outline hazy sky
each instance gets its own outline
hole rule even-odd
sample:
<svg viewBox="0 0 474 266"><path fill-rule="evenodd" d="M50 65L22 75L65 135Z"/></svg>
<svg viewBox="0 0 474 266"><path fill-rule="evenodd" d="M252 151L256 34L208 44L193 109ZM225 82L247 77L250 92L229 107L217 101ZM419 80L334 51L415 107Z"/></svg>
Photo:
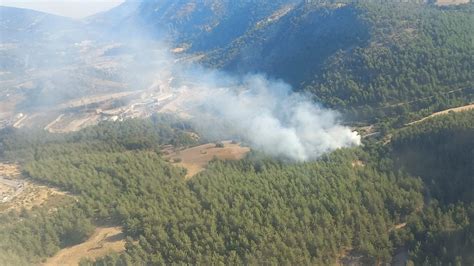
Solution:
<svg viewBox="0 0 474 266"><path fill-rule="evenodd" d="M0 0L0 5L16 7L33 9L39 11L75 18L80 18L84 17L103 11L107 10L118 5L125 0Z"/></svg>

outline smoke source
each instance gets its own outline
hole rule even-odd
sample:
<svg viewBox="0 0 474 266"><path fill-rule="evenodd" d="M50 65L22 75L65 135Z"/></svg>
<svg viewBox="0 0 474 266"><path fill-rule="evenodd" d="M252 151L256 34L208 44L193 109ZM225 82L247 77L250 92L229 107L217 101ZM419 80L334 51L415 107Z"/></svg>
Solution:
<svg viewBox="0 0 474 266"><path fill-rule="evenodd" d="M168 52L172 50L167 43L152 41L151 45L147 40L150 36L145 29L143 34L136 34L133 39L133 49L137 54L141 54L140 64L150 65L152 75L148 80L173 79L173 94L178 95L181 103L177 111L183 111L192 116L192 121L198 132L203 136L213 140L238 139L248 143L254 148L273 156L289 158L298 161L305 161L315 159L325 153L339 148L360 145L360 136L349 128L340 124L338 113L311 102L309 96L293 92L292 88L282 81L270 79L263 75L256 74L252 75L236 76L219 71L204 68L198 65L177 59L174 55ZM129 74L136 75L143 75L143 71L135 71L131 70ZM125 38L121 40L129 45L131 40ZM179 93L187 90L188 94ZM138 33L143 29L133 31Z"/></svg>
<svg viewBox="0 0 474 266"><path fill-rule="evenodd" d="M325 153L338 148L359 145L360 141L359 135L348 128L338 123L339 115L335 112L312 103L303 95L292 92L291 87L284 82L270 80L262 75L250 75L239 78L232 78L225 74L213 71L209 73L203 72L198 75L193 76L194 84L191 90L199 90L201 97L194 97L187 102L188 110L194 117L193 121L202 135L217 139L239 138L248 142L255 148L273 156L284 157L299 161L305 161L315 159Z"/></svg>

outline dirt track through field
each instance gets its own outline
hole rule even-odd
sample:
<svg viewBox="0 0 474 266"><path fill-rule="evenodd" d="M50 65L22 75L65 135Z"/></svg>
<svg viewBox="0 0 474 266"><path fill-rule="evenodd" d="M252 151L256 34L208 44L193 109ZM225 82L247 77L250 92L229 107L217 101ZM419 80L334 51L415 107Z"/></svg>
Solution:
<svg viewBox="0 0 474 266"><path fill-rule="evenodd" d="M104 256L111 252L121 252L125 250L125 244L124 235L122 232L120 227L98 227L90 238L84 242L80 244L60 250L57 254L47 260L43 265L46 266L55 266L59 265L66 266L72 265L77 266L81 258L85 257L91 259L93 259Z"/></svg>

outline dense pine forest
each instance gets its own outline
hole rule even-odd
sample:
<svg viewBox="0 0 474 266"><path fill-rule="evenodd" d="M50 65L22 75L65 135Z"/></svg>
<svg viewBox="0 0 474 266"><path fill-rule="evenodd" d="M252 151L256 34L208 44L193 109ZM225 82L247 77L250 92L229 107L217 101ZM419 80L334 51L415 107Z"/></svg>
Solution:
<svg viewBox="0 0 474 266"><path fill-rule="evenodd" d="M474 58L473 35L474 18L472 14L472 6L447 9L442 9L424 5L374 4L361 4L360 20L369 25L370 40L367 45L341 52L330 58L324 70L307 89L314 93L316 98L334 107L341 107L366 118L398 115L405 116L410 112L425 110L425 114L459 104L473 102L473 77L472 73Z"/></svg>
<svg viewBox="0 0 474 266"><path fill-rule="evenodd" d="M272 23L261 23L224 45L214 49L200 49L208 55L201 60L207 65L237 72L259 71L284 80L293 85L295 89L309 92L316 101L343 112L352 119L363 121L386 120L400 120L404 123L411 119L450 107L472 102L473 98L474 27L473 4L440 8L417 1L379 3L375 1L306 1L295 7L279 20Z"/></svg>
<svg viewBox="0 0 474 266"><path fill-rule="evenodd" d="M471 191L474 186L474 110L463 113L455 113L433 118L418 125L413 125L396 133L392 141L393 156L396 167L403 169L412 175L421 177L425 185L425 200L428 204L422 216L415 218L411 227L414 232L415 240L411 244L414 251L414 256L419 263L432 264L440 264L457 263L463 265L469 265L474 263L474 241L472 237L474 233L474 199Z"/></svg>
<svg viewBox="0 0 474 266"><path fill-rule="evenodd" d="M148 120L131 120L121 123L107 123L75 133L63 135L6 130L1 132L2 158L22 161L24 174L34 180L69 192L78 200L66 204L53 213L41 207L27 211L2 213L1 258L13 264L38 262L62 248L79 243L89 236L94 225L104 223L123 226L128 242L125 253L108 256L95 262L101 265L192 263L209 264L328 264L348 254L359 254L367 264L390 262L397 250L406 249L415 263L438 264L457 263L472 264L474 206L471 193L474 143L472 143L474 111L433 118L395 132L389 145L369 138L364 147L338 150L315 162L297 163L279 161L256 152L251 153L245 160L233 162L215 161L206 170L188 181L184 180L185 170L172 166L163 160L159 147L164 144L193 145L186 132L191 128L171 117L156 116ZM94 262L85 260L83 265Z"/></svg>

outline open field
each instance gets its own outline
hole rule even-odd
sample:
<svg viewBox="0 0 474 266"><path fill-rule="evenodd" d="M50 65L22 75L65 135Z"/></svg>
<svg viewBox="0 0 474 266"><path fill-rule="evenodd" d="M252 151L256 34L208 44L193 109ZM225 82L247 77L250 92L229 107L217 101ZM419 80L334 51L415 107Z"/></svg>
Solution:
<svg viewBox="0 0 474 266"><path fill-rule="evenodd" d="M39 206L51 203L55 205L71 198L65 193L53 188L46 186L37 184L27 180L22 177L17 165L0 163L0 212L6 212L12 210L19 211L23 209L30 209L35 206Z"/></svg>
<svg viewBox="0 0 474 266"><path fill-rule="evenodd" d="M104 256L111 252L121 252L125 250L125 244L124 235L120 227L98 227L90 238L83 243L70 247L61 250L43 264L44 266L71 265L78 265L81 258L86 258L93 259Z"/></svg>
<svg viewBox="0 0 474 266"><path fill-rule="evenodd" d="M223 141L224 147L216 147L216 143L210 143L186 149L174 151L164 156L176 165L187 169L186 177L189 178L204 170L208 164L214 157L223 160L238 160L244 158L246 154L250 151L250 148L240 146L240 144L235 144L230 141Z"/></svg>

